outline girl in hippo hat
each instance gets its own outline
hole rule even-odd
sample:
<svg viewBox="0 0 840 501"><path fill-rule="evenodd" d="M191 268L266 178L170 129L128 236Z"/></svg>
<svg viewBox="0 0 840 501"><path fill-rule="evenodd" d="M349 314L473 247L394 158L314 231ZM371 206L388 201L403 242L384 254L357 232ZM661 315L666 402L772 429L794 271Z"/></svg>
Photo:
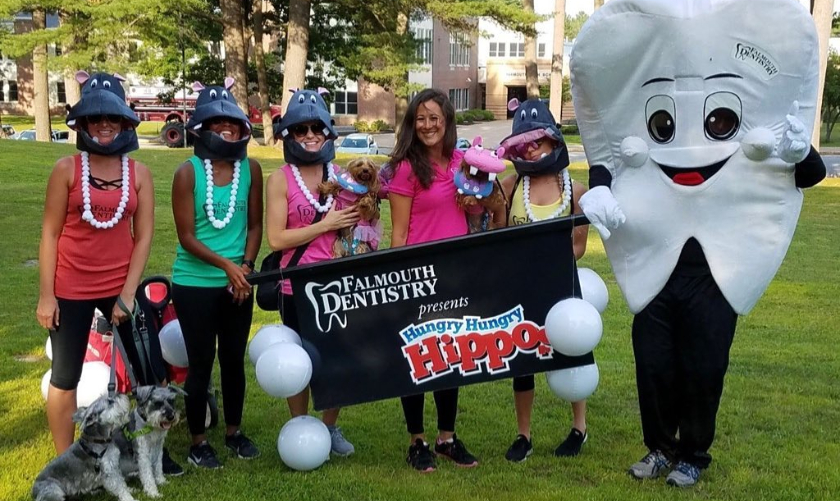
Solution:
<svg viewBox="0 0 840 501"><path fill-rule="evenodd" d="M135 305L135 295L150 251L154 222L154 191L150 172L146 166L129 158L127 154L139 147L135 129L140 120L126 104L121 76L79 71L75 79L82 85L81 100L70 109L65 123L77 132L77 154L62 158L55 164L47 185L39 255L40 293L36 314L39 324L49 330L53 352L52 369L46 407L47 416L56 452L60 454L73 443L75 428L72 417L76 409L76 389L81 376L91 323L97 308L106 314L124 340L132 339L131 323L127 321ZM133 367L140 367L134 343L124 342L129 361ZM152 360L152 368L162 381L166 375L162 360Z"/></svg>
<svg viewBox="0 0 840 501"><path fill-rule="evenodd" d="M582 213L577 200L587 191L581 184L572 181L568 170L569 160L565 142L553 116L546 105L540 99L530 99L521 103L514 97L507 106L515 113L512 128L512 134L502 141L501 146L505 148L505 156L513 162L517 174L506 177L501 183L505 198L509 201L507 218L504 214L494 220L496 226L516 225ZM514 402L519 434L506 453L506 459L517 463L524 460L532 453L530 422L533 407L535 383L534 375L513 378ZM555 456L576 456L588 437L586 423L586 400L572 403L573 426L568 436L555 450ZM586 248L588 226L578 226L573 231L573 252L576 260L584 255Z"/></svg>
<svg viewBox="0 0 840 501"><path fill-rule="evenodd" d="M333 248L338 230L356 225L360 216L355 206L338 210L331 195L318 197L318 185L334 177L338 168L331 163L335 156L334 140L338 137L321 93L327 93L326 89L320 88L318 92L311 90L291 90L294 94L281 121L275 128L275 137L283 143L285 165L270 175L267 181L266 196L267 201L266 216L268 241L273 251L283 251L280 263L281 268L333 259ZM332 453L339 456L348 456L354 453L354 446L345 439L337 424L339 408L324 410L322 419L330 431ZM290 280L283 280L281 284L280 311L283 323L296 331L300 331ZM292 417L306 415L309 410L309 387L287 400Z"/></svg>
<svg viewBox="0 0 840 501"><path fill-rule="evenodd" d="M247 157L247 145L251 136L251 125L230 91L234 79L226 78L223 86L206 87L196 81L192 88L199 93L194 112L185 128L195 136L194 155L177 169L172 189L172 205L179 242L172 277L172 297L185 342L189 363L185 389L186 415L192 438L188 459L195 466L213 469L221 467L214 449L207 441L205 426L207 394L218 342L226 432L225 445L237 457L247 459L258 457L260 451L240 430L245 392L244 356L252 320L253 302L250 285L244 277L253 271L262 238L262 171L258 162Z"/></svg>

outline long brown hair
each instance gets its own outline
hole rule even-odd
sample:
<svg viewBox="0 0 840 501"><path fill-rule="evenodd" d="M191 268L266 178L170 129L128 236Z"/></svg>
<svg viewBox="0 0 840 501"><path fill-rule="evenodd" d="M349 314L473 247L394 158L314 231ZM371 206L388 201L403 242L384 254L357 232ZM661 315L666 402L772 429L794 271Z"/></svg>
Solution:
<svg viewBox="0 0 840 501"><path fill-rule="evenodd" d="M402 160L408 160L415 176L423 187L427 189L431 186L434 176L433 168L429 159L426 147L417 137L415 127L417 112L420 105L428 101L433 101L438 104L443 112L446 125L443 141L443 154L450 159L455 148L457 133L455 121L455 110L447 95L437 89L425 89L417 94L411 101L401 123L391 156L391 164L396 168Z"/></svg>

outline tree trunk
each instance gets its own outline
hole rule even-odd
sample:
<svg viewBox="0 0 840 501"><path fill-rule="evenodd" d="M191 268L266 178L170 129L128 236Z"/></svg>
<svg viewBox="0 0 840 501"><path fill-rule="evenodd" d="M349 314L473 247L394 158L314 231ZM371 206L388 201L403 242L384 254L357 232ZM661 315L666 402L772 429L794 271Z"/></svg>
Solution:
<svg viewBox="0 0 840 501"><path fill-rule="evenodd" d="M253 0L253 12L254 55L257 72L261 114L264 133L264 144L268 146L274 145L273 128L270 107L269 92L267 78L267 74L263 44L264 20L263 16L264 0Z"/></svg>
<svg viewBox="0 0 840 501"><path fill-rule="evenodd" d="M74 71L68 69L64 71L63 79L65 87L66 105L73 106L81 99L80 86L75 78ZM66 57L74 51L78 35L74 35L62 48L62 52ZM71 145L76 143L76 131L70 128L68 141ZM60 15L61 23L63 25L70 22L70 15L63 11Z"/></svg>
<svg viewBox="0 0 840 501"><path fill-rule="evenodd" d="M399 129L402 123L403 118L407 111L409 102L407 92L403 91L404 92L395 92L395 133L399 134ZM397 14L397 34L401 37L407 33L409 21L408 16L404 11ZM408 72L406 72L403 81L407 84L409 80Z"/></svg>
<svg viewBox="0 0 840 501"><path fill-rule="evenodd" d="M554 31L552 49L552 56L550 80L550 111L559 124L563 119L562 115L563 77L563 61L565 34L565 0L555 0L554 17Z"/></svg>
<svg viewBox="0 0 840 501"><path fill-rule="evenodd" d="M820 62L819 85L816 107L816 115L814 127L812 135L812 143L818 150L820 142L820 132L821 126L820 121L822 110L822 102L828 56L828 45L831 29L833 10L833 0L816 0L812 2L812 13L815 23L819 41L819 54Z"/></svg>
<svg viewBox="0 0 840 501"><path fill-rule="evenodd" d="M249 115L249 107L247 89L247 55L243 24L244 20L242 2L234 0L221 0L221 7L224 33L223 37L225 48L225 69L227 76L235 78L235 82L231 91L243 111Z"/></svg>
<svg viewBox="0 0 840 501"><path fill-rule="evenodd" d="M526 90L528 98L540 98L538 74L538 68L536 58L536 42L535 37L529 36L525 36L525 64ZM522 0L523 10L532 13L534 12L534 0Z"/></svg>
<svg viewBox="0 0 840 501"><path fill-rule="evenodd" d="M33 103L36 133L36 141L51 142L51 131L49 101L49 90L47 64L47 47L43 44L38 44L33 48L32 57L33 64L34 96ZM45 11L38 9L32 11L33 31L46 30L46 15Z"/></svg>
<svg viewBox="0 0 840 501"><path fill-rule="evenodd" d="M305 87L305 76L308 51L311 0L291 0L289 7L289 22L287 30L287 41L283 79L282 108L284 115L293 93L287 91L291 89L301 89Z"/></svg>

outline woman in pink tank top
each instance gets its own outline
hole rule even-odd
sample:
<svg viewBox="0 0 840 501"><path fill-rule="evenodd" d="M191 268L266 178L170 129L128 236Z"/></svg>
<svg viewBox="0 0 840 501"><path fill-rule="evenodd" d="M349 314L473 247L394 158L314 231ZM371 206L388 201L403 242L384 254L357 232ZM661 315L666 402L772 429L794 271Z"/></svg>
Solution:
<svg viewBox="0 0 840 501"><path fill-rule="evenodd" d="M269 245L273 251L282 251L281 268L333 259L333 247L338 230L352 226L360 220L355 206L337 211L332 197L319 198L318 185L332 175L334 167L330 162L335 157L334 144L337 134L331 124L332 120L322 97L312 90L295 91L281 123L275 128L275 138L283 141L284 157L288 163L269 176L266 187L266 229ZM339 412L338 408L325 410L322 419L330 431L333 455L348 456L354 452L354 448L343 436L336 424ZM280 310L283 323L300 333L300 326L295 309L291 284L286 279L282 284ZM302 392L288 399L288 403L292 417L308 414L309 387ZM289 264L302 245L306 247L296 263Z"/></svg>
<svg viewBox="0 0 840 501"><path fill-rule="evenodd" d="M138 148L135 127L140 121L127 105L119 76L78 72L76 78L82 85L82 98L69 112L66 124L77 131L80 154L60 159L52 171L47 186L39 255L40 277L40 294L36 313L39 324L49 330L53 353L52 370L47 397L46 412L56 451L60 454L73 443L75 427L71 417L76 409L76 389L80 379L91 325L95 309L101 310L125 339L131 339L132 331L128 316L117 304L118 298L130 309L134 307L135 295L150 251L154 221L154 204L152 178L147 167L128 158L127 153ZM134 343L125 342L129 363L138 368Z"/></svg>

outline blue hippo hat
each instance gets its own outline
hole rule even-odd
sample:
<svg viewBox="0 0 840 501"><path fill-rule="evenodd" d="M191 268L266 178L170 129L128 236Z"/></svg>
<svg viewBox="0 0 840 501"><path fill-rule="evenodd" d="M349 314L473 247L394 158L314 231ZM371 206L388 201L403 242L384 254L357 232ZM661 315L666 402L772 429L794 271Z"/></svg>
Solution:
<svg viewBox="0 0 840 501"><path fill-rule="evenodd" d="M117 74L96 73L91 75L84 71L78 71L75 76L76 80L82 85L80 101L70 108L66 120L66 125L77 132L77 140L76 145L78 150L103 155L121 155L139 148L135 127L141 122L132 109L126 104L125 93L121 82L126 81L123 77ZM122 131L107 145L101 145L93 138L89 134L84 126L80 126L79 120L89 116L99 115L114 115L123 117Z"/></svg>
<svg viewBox="0 0 840 501"><path fill-rule="evenodd" d="M283 138L284 157L287 163L305 165L320 164L328 162L335 158L335 152L334 141L339 137L333 126L333 122L322 94L328 94L327 90L319 87L317 91L307 90L290 89L293 95L279 124L275 125L274 132L275 138ZM293 128L297 125L313 121L320 122L323 126L323 132L326 137L326 141L318 152L310 152L294 140Z"/></svg>
<svg viewBox="0 0 840 501"><path fill-rule="evenodd" d="M187 130L196 136L194 151L199 158L206 159L222 159L234 161L243 159L247 154L247 145L251 137L251 124L247 116L238 106L234 96L230 90L234 83L234 78L226 77L223 86L213 86L205 87L201 82L194 82L192 86L193 91L199 92L195 109L186 125ZM242 137L236 141L228 141L204 126L205 121L219 117L225 117L237 120L242 123Z"/></svg>
<svg viewBox="0 0 840 501"><path fill-rule="evenodd" d="M569 165L569 158L565 142L552 114L545 103L539 99L533 98L520 103L518 99L514 98L508 103L508 109L514 112L512 128L512 133L502 141L500 146L505 148L505 158L510 159L519 175L536 175L552 173L559 173ZM549 154L536 161L528 161L523 159L525 150L539 140L546 137L557 143L557 147Z"/></svg>

